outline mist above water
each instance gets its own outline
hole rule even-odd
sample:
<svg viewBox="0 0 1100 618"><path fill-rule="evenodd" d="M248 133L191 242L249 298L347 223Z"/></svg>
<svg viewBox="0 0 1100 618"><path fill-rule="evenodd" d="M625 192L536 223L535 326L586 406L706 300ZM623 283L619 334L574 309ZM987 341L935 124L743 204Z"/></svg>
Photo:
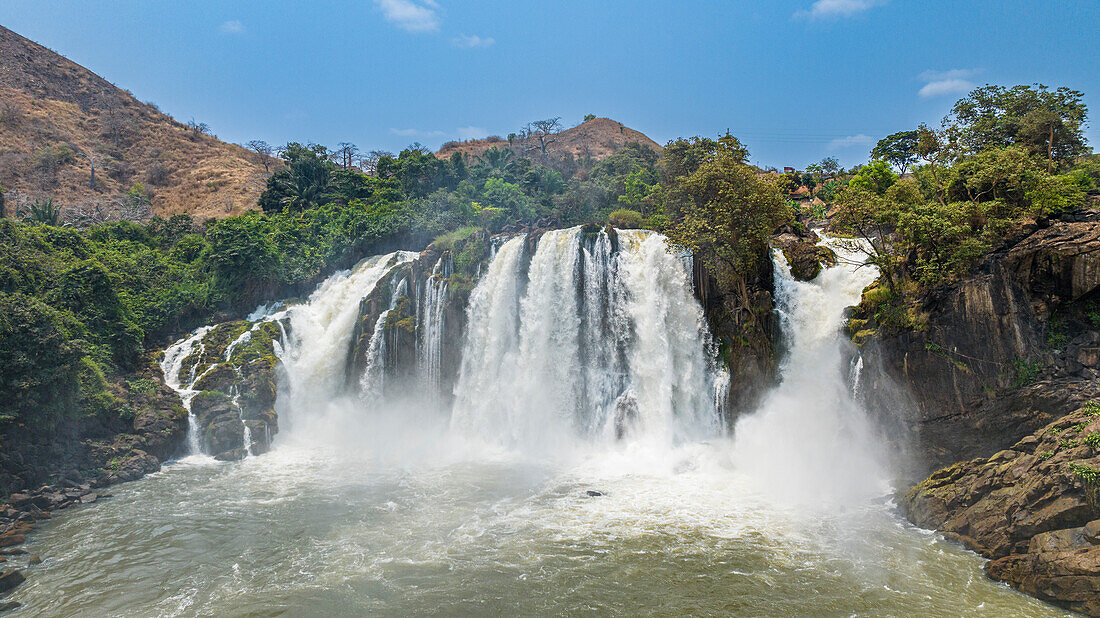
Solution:
<svg viewBox="0 0 1100 618"><path fill-rule="evenodd" d="M228 465L191 457L141 481L117 487L115 499L54 521L32 541L47 561L14 598L46 613L194 615L263 613L510 614L603 613L899 615L928 614L1055 615L1059 612L983 578L980 559L900 521L889 502L890 461L875 427L849 390L841 315L875 274L843 259L812 282L795 282L778 255L776 297L788 350L778 383L758 409L726 427L717 400L723 384L684 257L668 251L661 235L647 232L588 233L576 228L545 233L534 246L523 236L502 243L469 296L466 333L446 332L440 310L448 292L437 278L423 285L416 376L402 392L420 396L440 381L439 349L448 338L462 337L463 352L452 407L426 396L364 399L360 380L347 376L349 349L360 303L392 269L416 256L402 253L373 258L325 282L307 301L264 314L288 325L279 354L286 374L278 402L281 430L271 452ZM202 336L173 346L193 350ZM166 354L166 372L181 361Z"/></svg>

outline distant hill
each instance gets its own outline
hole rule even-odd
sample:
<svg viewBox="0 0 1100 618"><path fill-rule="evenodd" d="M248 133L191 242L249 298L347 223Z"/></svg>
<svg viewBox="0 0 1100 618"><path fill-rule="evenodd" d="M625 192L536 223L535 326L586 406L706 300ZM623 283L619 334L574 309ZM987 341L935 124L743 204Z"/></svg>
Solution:
<svg viewBox="0 0 1100 618"><path fill-rule="evenodd" d="M7 209L39 199L51 198L63 207L63 218L72 219L82 214L93 219L111 217L141 218L142 211L164 216L185 212L200 218L229 216L254 207L266 177L264 162L258 155L179 122L81 66L9 30L0 26L0 186L6 187ZM139 183L147 199L131 190ZM95 186L91 183L94 162Z"/></svg>
<svg viewBox="0 0 1100 618"><path fill-rule="evenodd" d="M548 154L560 157L570 152L576 158L590 157L599 160L613 153L627 144L638 143L649 147L659 153L663 152L662 146L641 132L629 128L610 118L596 118L552 135L555 142L548 147ZM523 141L517 138L510 142L499 137L492 137L485 139L446 143L436 154L439 158L448 158L456 151L475 156L479 155L494 146L503 147L510 147L521 154L528 150L534 151L536 147L534 140Z"/></svg>

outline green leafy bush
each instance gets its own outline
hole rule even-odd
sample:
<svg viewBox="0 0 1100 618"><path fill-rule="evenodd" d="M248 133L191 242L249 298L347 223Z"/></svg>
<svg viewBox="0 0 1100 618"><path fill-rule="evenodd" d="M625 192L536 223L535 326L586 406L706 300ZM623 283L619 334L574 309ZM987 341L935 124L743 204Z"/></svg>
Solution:
<svg viewBox="0 0 1100 618"><path fill-rule="evenodd" d="M629 229L641 228L643 224L643 217L638 211L627 209L619 209L610 213L608 219L610 224L616 228Z"/></svg>

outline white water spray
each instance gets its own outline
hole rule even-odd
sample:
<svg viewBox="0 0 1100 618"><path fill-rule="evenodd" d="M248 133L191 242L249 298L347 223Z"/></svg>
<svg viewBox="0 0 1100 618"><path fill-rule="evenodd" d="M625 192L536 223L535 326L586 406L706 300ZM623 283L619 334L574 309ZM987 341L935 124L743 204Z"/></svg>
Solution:
<svg viewBox="0 0 1100 618"><path fill-rule="evenodd" d="M719 426L714 403L713 372L702 311L693 295L683 257L669 253L662 236L647 231L618 231L620 251L613 253L610 239L603 230L586 235L580 227L544 233L526 271L522 270L524 238L515 238L504 244L474 291L469 309L469 331L451 425L470 434L494 438L504 445L537 451L556 451L575 445L579 436L603 440L630 436L669 444L702 435L713 435Z"/></svg>
<svg viewBox="0 0 1100 618"><path fill-rule="evenodd" d="M826 269L812 282L795 281L781 252L775 251L776 301L784 333L789 343L789 352L780 369L781 383L767 395L759 410L743 418L736 425L732 459L766 494L784 502L802 504L845 504L884 494L890 489L884 450L865 411L853 398L844 375L843 345L850 345L841 335L844 309L858 302L862 290L878 276L873 268L862 266L858 256L838 243L826 242L839 256L838 266Z"/></svg>

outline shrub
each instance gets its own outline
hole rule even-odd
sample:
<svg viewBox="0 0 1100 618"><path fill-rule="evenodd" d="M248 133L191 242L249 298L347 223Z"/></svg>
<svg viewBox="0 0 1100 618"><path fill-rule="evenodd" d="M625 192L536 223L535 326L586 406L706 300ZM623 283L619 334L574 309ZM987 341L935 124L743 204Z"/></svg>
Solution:
<svg viewBox="0 0 1100 618"><path fill-rule="evenodd" d="M0 368L0 422L21 422L32 428L49 429L72 411L76 394L80 391L78 378L81 350L71 339L62 314L35 298L21 294L0 293Z"/></svg>
<svg viewBox="0 0 1100 618"><path fill-rule="evenodd" d="M642 227L643 219L642 214L634 210L626 209L619 209L610 213L608 219L611 225L618 228L633 229Z"/></svg>
<svg viewBox="0 0 1100 618"><path fill-rule="evenodd" d="M1013 361L1014 376L1012 385L1017 388L1021 388L1030 385L1035 382L1042 367L1042 363L1038 361L1034 361L1018 358Z"/></svg>

